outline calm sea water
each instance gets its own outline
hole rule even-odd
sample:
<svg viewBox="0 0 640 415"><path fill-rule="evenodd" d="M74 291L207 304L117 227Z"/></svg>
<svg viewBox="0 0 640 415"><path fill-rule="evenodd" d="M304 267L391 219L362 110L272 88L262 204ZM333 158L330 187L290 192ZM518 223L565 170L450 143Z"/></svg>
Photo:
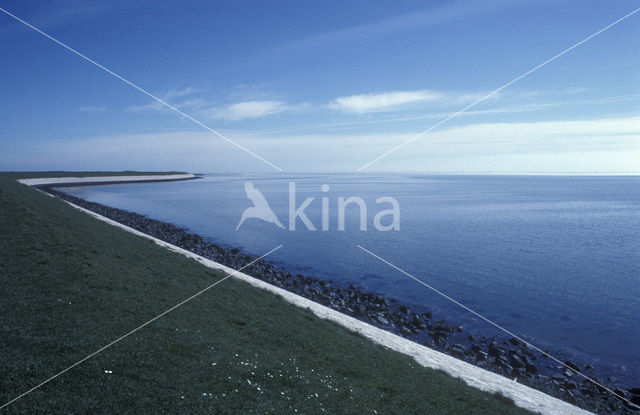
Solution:
<svg viewBox="0 0 640 415"><path fill-rule="evenodd" d="M351 175L208 176L203 179L184 182L74 187L65 190L80 197L186 227L225 247L241 247L247 254L260 255L283 243L284 247L272 255L272 260L288 267L346 283L353 283L397 298L418 308L427 307L440 317L463 324L470 329L492 334L493 328L452 303L357 248L357 243L508 329L524 336L536 345L556 351L561 357L594 363L601 375L611 375L628 384L640 381L640 177L484 176ZM296 182L297 206L307 197L315 198L304 211L318 230L309 232L300 220L293 232L252 218L235 231L242 213L250 204L244 192L244 180L250 180L263 193L281 222L288 228L289 182ZM378 232L373 227L373 215L390 206L376 204L377 197L396 197L400 207L400 231ZM359 211L352 205L346 212L346 231L338 231L338 197L360 196L368 206L367 232L359 229ZM329 199L329 231L322 231L322 196ZM329 185L329 192L322 192L321 185Z"/></svg>

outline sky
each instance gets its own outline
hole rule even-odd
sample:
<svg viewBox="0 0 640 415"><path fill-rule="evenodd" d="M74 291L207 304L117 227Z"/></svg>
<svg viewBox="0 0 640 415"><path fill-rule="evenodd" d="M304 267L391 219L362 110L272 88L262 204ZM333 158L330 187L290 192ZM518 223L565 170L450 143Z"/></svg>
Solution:
<svg viewBox="0 0 640 415"><path fill-rule="evenodd" d="M603 28L640 7L639 0L575 0L331 1L315 2L287 1L67 1L33 2L0 0L1 7L182 112L178 113L0 11L0 170L173 170L228 173L293 172L554 173L639 173L640 165L640 11L445 122L440 122ZM408 140L413 141L373 163L369 163Z"/></svg>

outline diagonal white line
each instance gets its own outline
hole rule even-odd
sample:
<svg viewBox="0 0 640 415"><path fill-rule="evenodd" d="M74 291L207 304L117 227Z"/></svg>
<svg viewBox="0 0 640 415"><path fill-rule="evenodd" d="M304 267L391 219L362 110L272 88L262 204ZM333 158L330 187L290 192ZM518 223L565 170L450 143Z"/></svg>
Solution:
<svg viewBox="0 0 640 415"><path fill-rule="evenodd" d="M94 65L122 81L184 117L242 150L265 163L278 171L284 170L263 158L257 154L231 139L216 131L206 125L163 100L107 68L55 38L39 29L27 22L4 9L0 8L2 12L37 32Z"/></svg>
<svg viewBox="0 0 640 415"><path fill-rule="evenodd" d="M640 407L593 379L572 368L563 362L546 352L537 347L496 323L452 298L435 288L400 268L383 258L368 250L360 245L357 245L358 248L408 277L435 292L441 296L459 306L502 331L515 338L530 347L547 356L558 363L601 388L611 393L615 396L623 400L633 407L640 409Z"/></svg>
<svg viewBox="0 0 640 415"><path fill-rule="evenodd" d="M384 158L430 132L440 126L494 95L532 73L588 41L640 11L640 8L638 8L582 40L540 64L502 86L496 89L455 113L442 120L425 130L400 144L383 154L360 167L356 171L361 171L371 165Z"/></svg>
<svg viewBox="0 0 640 415"><path fill-rule="evenodd" d="M25 392L16 397L10 401L0 406L0 410L6 407L49 382L82 363L122 340L165 315L174 310L205 292L211 288L221 283L249 266L274 252L282 247L284 245L280 245L275 248L238 269L193 295L179 303L134 329L94 352L70 366Z"/></svg>

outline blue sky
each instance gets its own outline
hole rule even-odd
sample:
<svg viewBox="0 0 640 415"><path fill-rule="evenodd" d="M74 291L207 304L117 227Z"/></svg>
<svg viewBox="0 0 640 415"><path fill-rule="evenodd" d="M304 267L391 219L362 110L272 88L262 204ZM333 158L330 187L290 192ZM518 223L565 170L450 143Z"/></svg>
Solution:
<svg viewBox="0 0 640 415"><path fill-rule="evenodd" d="M352 171L623 16L640 7L638 0L574 0L406 1L390 2L350 1L302 2L296 1L80 2L76 1L32 2L0 0L0 6L287 171ZM370 171L537 173L621 173L640 172L640 32L640 12L369 167ZM206 172L236 172L273 171L271 167L160 104L8 16L0 12L0 170L173 169Z"/></svg>

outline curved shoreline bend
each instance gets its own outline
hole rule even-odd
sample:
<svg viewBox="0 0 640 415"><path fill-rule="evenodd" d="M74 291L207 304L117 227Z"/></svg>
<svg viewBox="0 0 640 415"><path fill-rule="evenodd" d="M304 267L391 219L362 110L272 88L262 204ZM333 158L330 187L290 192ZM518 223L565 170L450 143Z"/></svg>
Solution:
<svg viewBox="0 0 640 415"><path fill-rule="evenodd" d="M594 411L612 413L631 413L621 401L587 381L580 382L580 378L560 375L547 376L540 374L539 365L544 357L536 355L514 339L496 342L504 339L472 339L470 347L460 344L451 344L446 341L449 334L462 330L448 326L444 321L432 322L430 313L413 314L406 306L398 305L383 296L364 292L352 286L347 288L333 287L328 282L299 274L295 276L261 261L250 268L252 276L237 272L234 277L271 292L300 307L309 309L319 316L333 321L386 347L412 357L423 366L441 370L481 390L500 393L512 399L518 406L543 413L589 413L573 405L549 395L554 395ZM133 213L87 201L50 189L63 184L116 183L169 180L186 180L197 176L171 175L148 180L149 176L120 176L104 182L99 178L85 178L81 181L70 181L76 178L30 179L26 184L38 187L101 220L153 241L162 246L197 260L206 266L228 273L254 259L234 249L226 250L180 228ZM430 336L424 346L408 339L427 331ZM523 385L523 381L537 389ZM433 349L437 348L455 357ZM493 372L503 373L508 378ZM520 377L518 382L511 379Z"/></svg>

